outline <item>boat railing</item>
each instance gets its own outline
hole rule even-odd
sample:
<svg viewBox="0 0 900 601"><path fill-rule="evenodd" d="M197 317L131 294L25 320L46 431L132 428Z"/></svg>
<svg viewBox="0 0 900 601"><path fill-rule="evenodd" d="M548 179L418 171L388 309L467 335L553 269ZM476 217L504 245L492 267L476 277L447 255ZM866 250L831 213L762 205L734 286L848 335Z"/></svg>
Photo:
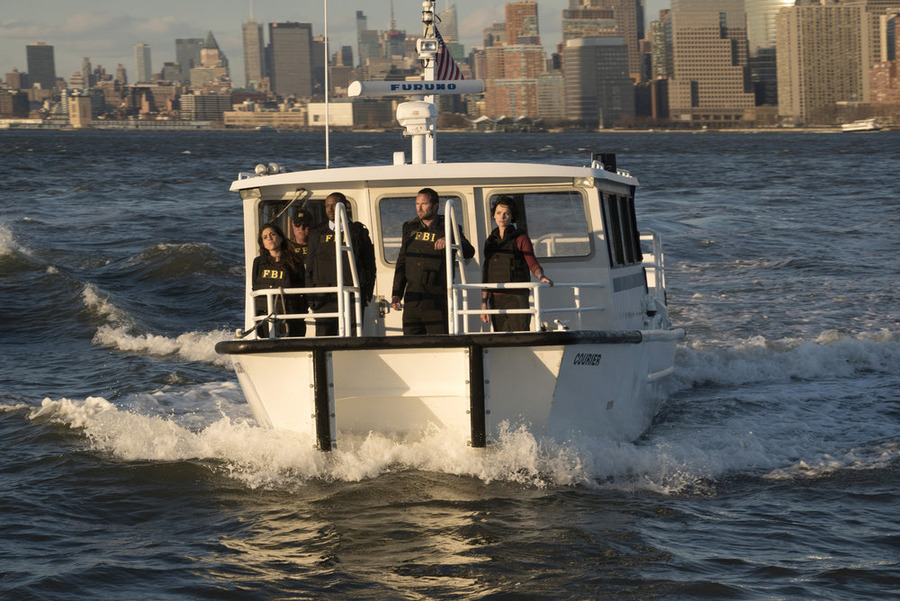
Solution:
<svg viewBox="0 0 900 601"><path fill-rule="evenodd" d="M314 322L319 319L338 318L338 336L356 335L361 337L362 327L362 301L359 281L354 252L349 239L349 222L344 205L338 202L335 206L335 230L334 241L336 262L336 286L260 289L249 292L252 298L265 296L267 300L266 314L253 317L254 326L243 332L243 337L255 330L261 322L300 319ZM337 312L297 313L278 313L275 298L282 297L320 295L323 294L337 294ZM352 283L348 285L344 285L344 253L348 258ZM278 337L278 328L270 327L268 334L269 339ZM288 308L285 301L281 306Z"/></svg>
<svg viewBox="0 0 900 601"><path fill-rule="evenodd" d="M448 322L448 333L453 334L458 334L460 330L459 325L459 316L468 313L468 300L467 295L458 295L455 290L457 274L461 285L467 285L467 279L459 228L457 222L455 200L451 198L446 201L444 211L444 238L447 242L445 248L445 268L447 280ZM462 328L467 331L467 323ZM454 266L454 260L456 264L456 270Z"/></svg>
<svg viewBox="0 0 900 601"><path fill-rule="evenodd" d="M640 242L649 242L650 255L644 254L643 263L648 291L653 296L659 299L665 303L665 291L666 287L665 280L664 257L660 238L656 232L651 230L646 230L640 233Z"/></svg>
<svg viewBox="0 0 900 601"><path fill-rule="evenodd" d="M557 315L574 314L576 331L583 328L583 315L590 313L597 313L605 311L606 307L602 305L583 305L584 290L589 288L600 289L605 287L605 283L554 283L552 289L572 289L572 302L564 306L548 304L542 297L551 287L549 284L537 282L509 282L507 283L458 284L453 285L454 292L460 293L464 299L468 296L466 292L477 291L479 297L484 290L520 290L524 289L529 291L529 308L517 309L471 309L465 308L456 310L457 316L507 314L528 314L532 315L531 330L536 332L545 329L551 329L545 321L548 315ZM554 322L558 329L569 329L568 324L557 318ZM463 333L469 333L468 320L463 319Z"/></svg>

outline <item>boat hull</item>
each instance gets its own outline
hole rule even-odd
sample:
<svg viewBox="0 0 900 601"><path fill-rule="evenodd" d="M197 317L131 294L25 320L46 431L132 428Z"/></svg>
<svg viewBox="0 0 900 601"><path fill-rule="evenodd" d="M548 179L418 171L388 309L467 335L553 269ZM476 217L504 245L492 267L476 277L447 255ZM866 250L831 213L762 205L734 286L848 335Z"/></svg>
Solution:
<svg viewBox="0 0 900 601"><path fill-rule="evenodd" d="M292 430L312 439L319 448L332 449L342 435L375 432L402 437L417 437L436 429L455 437L463 444L479 447L495 442L502 425L525 426L537 435L547 435L562 441L577 435L615 440L633 440L646 430L665 395L677 342L683 335L682 330L655 332L550 332L437 337L330 338L221 342L216 350L232 357L237 375L256 421L264 427Z"/></svg>

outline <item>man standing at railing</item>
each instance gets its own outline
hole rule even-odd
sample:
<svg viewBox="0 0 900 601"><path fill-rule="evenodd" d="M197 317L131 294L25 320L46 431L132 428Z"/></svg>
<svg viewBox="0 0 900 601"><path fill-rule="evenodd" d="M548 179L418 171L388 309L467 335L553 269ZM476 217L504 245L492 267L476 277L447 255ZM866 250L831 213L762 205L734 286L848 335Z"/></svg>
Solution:
<svg viewBox="0 0 900 601"><path fill-rule="evenodd" d="M444 216L438 214L439 196L432 188L423 188L415 197L417 218L404 223L401 246L396 265L392 289L392 307L397 311L403 310L403 335L448 334L447 277L445 258L445 249L448 242L444 236ZM474 257L474 248L459 229L458 236L464 259Z"/></svg>
<svg viewBox="0 0 900 601"><path fill-rule="evenodd" d="M325 287L337 285L337 268L334 242L336 206L340 202L348 211L349 230L346 234L354 254L361 295L363 310L367 306L373 294L376 271L374 247L366 227L362 223L351 220L349 214L349 204L345 195L340 192L335 192L326 197L324 204L327 220L310 232L308 243L308 253L306 259L306 281L308 287ZM338 311L337 294L318 294L311 298L309 304L313 311L323 313ZM338 318L319 318L316 322L316 336L336 336L339 332ZM343 285L353 285L350 265L345 254L343 268ZM351 303L344 308L353 315L351 294Z"/></svg>

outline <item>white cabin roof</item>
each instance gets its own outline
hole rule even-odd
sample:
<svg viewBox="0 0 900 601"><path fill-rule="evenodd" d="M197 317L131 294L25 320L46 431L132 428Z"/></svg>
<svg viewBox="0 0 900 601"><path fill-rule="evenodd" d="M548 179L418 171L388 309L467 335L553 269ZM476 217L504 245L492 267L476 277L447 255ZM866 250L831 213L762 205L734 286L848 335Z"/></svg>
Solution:
<svg viewBox="0 0 900 601"><path fill-rule="evenodd" d="M626 172L611 172L598 167L579 167L541 163L504 163L477 162L473 163L435 163L335 168L290 172L267 175L242 174L231 185L231 192L245 189L284 186L299 184L315 186L326 184L345 187L370 186L382 183L389 185L411 185L430 186L450 182L491 185L512 181L519 183L536 183L559 182L581 178L605 179L629 186L638 186L638 180Z"/></svg>

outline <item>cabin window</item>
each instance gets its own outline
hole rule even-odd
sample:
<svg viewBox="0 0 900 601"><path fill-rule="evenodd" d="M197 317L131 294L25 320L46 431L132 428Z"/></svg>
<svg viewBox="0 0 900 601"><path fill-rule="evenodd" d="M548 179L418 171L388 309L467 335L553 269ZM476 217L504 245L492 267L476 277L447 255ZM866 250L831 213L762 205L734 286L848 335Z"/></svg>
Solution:
<svg viewBox="0 0 900 601"><path fill-rule="evenodd" d="M602 204L607 242L609 251L610 265L614 267L642 263L642 255L640 245L640 236L637 228L633 196L620 195L608 193L602 193Z"/></svg>
<svg viewBox="0 0 900 601"><path fill-rule="evenodd" d="M582 195L574 190L565 192L535 192L508 194L495 194L490 197L490 207L501 196L511 197L516 205L518 216L516 225L527 232L532 240L536 258L574 257L588 256L591 252L590 231ZM496 226L491 217L491 229Z"/></svg>
<svg viewBox="0 0 900 601"><path fill-rule="evenodd" d="M396 263L402 240L402 227L404 223L416 218L415 195L411 196L381 198L379 202L379 217L381 224L381 242L383 256L388 263ZM439 213L443 214L445 204L448 199L453 199L457 218L462 223L465 211L461 199L457 196L448 196L440 195ZM462 229L465 234L465 226Z"/></svg>
<svg viewBox="0 0 900 601"><path fill-rule="evenodd" d="M289 240L293 239L290 219L302 212L309 217L311 229L324 222L327 218L324 206L324 198L310 198L303 201L292 202L284 199L262 201L259 206L259 221L260 227L273 221L282 229ZM348 198L349 204L347 211L348 218L353 219L353 199Z"/></svg>

